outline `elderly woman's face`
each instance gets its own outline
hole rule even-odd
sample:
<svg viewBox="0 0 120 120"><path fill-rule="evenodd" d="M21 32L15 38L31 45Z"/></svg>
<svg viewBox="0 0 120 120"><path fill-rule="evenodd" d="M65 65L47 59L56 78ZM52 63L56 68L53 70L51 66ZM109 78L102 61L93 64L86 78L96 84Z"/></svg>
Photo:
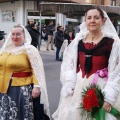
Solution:
<svg viewBox="0 0 120 120"><path fill-rule="evenodd" d="M94 9L88 11L85 19L87 27L90 32L92 32L100 30L102 25L104 24L104 20L100 14L100 12L98 10Z"/></svg>
<svg viewBox="0 0 120 120"><path fill-rule="evenodd" d="M24 34L23 28L19 27L17 28L13 28L11 32L12 33L11 36L12 41L15 46L21 46L24 42L25 37Z"/></svg>

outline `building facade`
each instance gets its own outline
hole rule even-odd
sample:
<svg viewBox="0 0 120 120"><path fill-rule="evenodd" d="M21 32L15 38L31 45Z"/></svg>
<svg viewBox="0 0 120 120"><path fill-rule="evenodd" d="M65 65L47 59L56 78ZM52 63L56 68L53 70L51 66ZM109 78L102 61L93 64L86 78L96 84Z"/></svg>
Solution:
<svg viewBox="0 0 120 120"><path fill-rule="evenodd" d="M15 24L19 23L23 25L26 25L27 21L27 14L28 14L27 10L36 10L37 8L36 2L32 1L12 1L8 2L8 0L2 0L6 2L1 2L1 0L0 1L0 24L1 22L0 26L0 30L2 30L6 32L7 33L9 33L11 29Z"/></svg>
<svg viewBox="0 0 120 120"><path fill-rule="evenodd" d="M53 19L55 22L57 26L58 22L60 25L64 26L67 24L74 24L78 22L82 22L82 21L84 18L84 13L85 13L87 9L91 8L93 6L99 6L109 14L111 18L116 18L114 19L119 20L120 12L120 0L44 0L44 2L40 2L39 0L29 0L31 1L25 0L0 0L0 23L3 23L1 24L0 25L0 30L3 30L8 33L12 27L14 25L17 23L22 23L20 24L26 25L27 23L27 19L32 17L39 21L40 21L41 25L46 20ZM37 15L34 14L38 13L37 14ZM115 6L117 7L114 7Z"/></svg>

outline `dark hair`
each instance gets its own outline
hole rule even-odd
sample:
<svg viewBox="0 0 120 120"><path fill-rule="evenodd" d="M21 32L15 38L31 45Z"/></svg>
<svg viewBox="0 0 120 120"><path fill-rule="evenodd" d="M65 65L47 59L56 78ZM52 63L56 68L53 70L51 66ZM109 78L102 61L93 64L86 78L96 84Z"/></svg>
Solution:
<svg viewBox="0 0 120 120"><path fill-rule="evenodd" d="M68 31L67 32L69 31L67 30L66 28L64 32Z"/></svg>
<svg viewBox="0 0 120 120"><path fill-rule="evenodd" d="M51 19L49 22L49 24L53 22Z"/></svg>
<svg viewBox="0 0 120 120"><path fill-rule="evenodd" d="M88 9L85 14L85 16L86 16L89 10L97 9L95 10L99 11L101 17L104 18L104 14L101 8L97 7L93 7L89 9Z"/></svg>
<svg viewBox="0 0 120 120"><path fill-rule="evenodd" d="M58 26L57 29L58 32L59 30L62 26Z"/></svg>
<svg viewBox="0 0 120 120"><path fill-rule="evenodd" d="M28 19L27 23L29 26L30 23Z"/></svg>
<svg viewBox="0 0 120 120"><path fill-rule="evenodd" d="M78 22L77 25L80 25L82 23Z"/></svg>

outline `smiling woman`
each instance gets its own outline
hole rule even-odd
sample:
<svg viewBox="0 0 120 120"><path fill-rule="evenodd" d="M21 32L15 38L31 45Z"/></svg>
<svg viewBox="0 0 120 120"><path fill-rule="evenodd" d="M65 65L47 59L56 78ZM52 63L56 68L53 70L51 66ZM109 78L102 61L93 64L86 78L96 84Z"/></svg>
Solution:
<svg viewBox="0 0 120 120"><path fill-rule="evenodd" d="M0 86L0 118L6 120L12 119L17 120L23 120L27 119L30 120L34 120L33 103L33 98L41 97L40 102L40 103L44 105L44 109L46 116L49 116L49 107L47 95L45 78L44 74L44 70L42 60L37 50L34 46L30 45L31 41L31 38L27 30L21 25L17 25L12 28L12 29L5 42L0 52L0 81L1 79ZM40 93L41 91L41 95L40 97Z"/></svg>
<svg viewBox="0 0 120 120"><path fill-rule="evenodd" d="M80 33L77 34L75 38L67 48L64 52L62 65L61 66L61 77L60 75L62 85L60 102L57 110L53 115L54 120L84 120L88 119L91 120L95 119L89 115L88 116L84 113L83 113L80 105L83 104L83 98L82 96L84 92L88 90L90 84L94 83L94 78L97 74L98 78L98 79L96 83L104 93L104 100L102 106L102 108L106 111L105 116L105 120L120 120L116 117L109 113L110 112L112 107L116 108L120 113L120 107L118 107L120 104L120 66L120 41L116 31L111 22L105 11L100 10L102 9L97 8L93 8L89 10L88 10L85 15L86 15L85 20L80 26ZM106 76L99 75L99 73L102 74L106 73ZM88 105L91 105L90 101ZM107 83L106 81L107 78Z"/></svg>
<svg viewBox="0 0 120 120"><path fill-rule="evenodd" d="M89 34L86 36L85 43L87 41L88 42L92 41L92 42L96 43L100 41L102 37L101 25L102 26L103 26L105 22L106 18L104 16L103 11L102 13L101 9L97 8L99 9L94 9L88 10L86 13L86 17L85 18L87 29L89 30Z"/></svg>
<svg viewBox="0 0 120 120"><path fill-rule="evenodd" d="M18 28L14 27L11 32L12 32L11 37L12 41L15 46L21 46L24 42L25 38L24 33L24 31L22 27L16 27Z"/></svg>

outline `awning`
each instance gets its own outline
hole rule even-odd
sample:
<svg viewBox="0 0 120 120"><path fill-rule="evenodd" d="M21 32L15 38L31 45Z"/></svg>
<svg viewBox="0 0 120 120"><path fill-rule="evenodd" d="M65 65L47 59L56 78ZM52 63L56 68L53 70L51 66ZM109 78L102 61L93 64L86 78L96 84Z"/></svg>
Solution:
<svg viewBox="0 0 120 120"><path fill-rule="evenodd" d="M65 3L69 2L73 2L71 3L76 2L78 2L80 0L44 0L44 2L49 2L47 1L52 2L67 2ZM21 1L19 0L0 0L0 3L4 2L8 2ZM22 0L25 1L36 1L41 2L43 0Z"/></svg>
<svg viewBox="0 0 120 120"><path fill-rule="evenodd" d="M68 13L72 13L78 11L83 11L84 12L93 7L99 7L104 10L108 13L115 13L119 15L120 15L120 7L118 6L110 6L96 5L84 5L77 3L52 3L48 2L50 3L41 3L39 4L39 8L40 12L47 11L52 11L65 14Z"/></svg>

